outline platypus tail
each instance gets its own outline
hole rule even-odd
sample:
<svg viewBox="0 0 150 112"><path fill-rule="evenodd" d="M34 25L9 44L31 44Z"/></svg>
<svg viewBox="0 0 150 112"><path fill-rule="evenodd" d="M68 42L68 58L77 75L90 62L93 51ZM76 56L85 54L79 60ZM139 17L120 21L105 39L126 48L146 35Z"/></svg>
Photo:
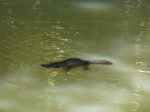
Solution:
<svg viewBox="0 0 150 112"><path fill-rule="evenodd" d="M112 62L105 60L88 60L89 64L99 64L110 65L114 64Z"/></svg>
<svg viewBox="0 0 150 112"><path fill-rule="evenodd" d="M59 68L65 66L65 63L61 62L56 62L54 63L42 64L41 65L42 67L49 68Z"/></svg>
<svg viewBox="0 0 150 112"><path fill-rule="evenodd" d="M51 64L41 64L42 67L47 68L52 68Z"/></svg>

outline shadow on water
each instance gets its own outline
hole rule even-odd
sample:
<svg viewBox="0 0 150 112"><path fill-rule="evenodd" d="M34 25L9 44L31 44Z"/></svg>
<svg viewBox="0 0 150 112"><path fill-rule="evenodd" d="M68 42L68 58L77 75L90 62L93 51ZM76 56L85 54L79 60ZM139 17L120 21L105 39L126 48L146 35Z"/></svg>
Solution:
<svg viewBox="0 0 150 112"><path fill-rule="evenodd" d="M134 112L149 112L149 100L150 88L149 86L150 78L149 74L139 72L138 70L148 70L150 69L143 66L136 65L137 62L149 63L149 42L150 18L148 1L132 1L128 0L122 1L100 1L95 0L91 2L87 1L48 1L44 0L26 1L27 0L13 2L5 0L0 4L1 13L0 22L0 32L1 36L0 47L0 90L0 111L7 112L59 112L97 112L101 111L106 112ZM63 69L47 69L40 67L40 64L45 63L58 61L74 57L86 60L109 60L115 64L109 66L97 65L90 65L90 70L86 71L81 67L70 70L67 76Z"/></svg>

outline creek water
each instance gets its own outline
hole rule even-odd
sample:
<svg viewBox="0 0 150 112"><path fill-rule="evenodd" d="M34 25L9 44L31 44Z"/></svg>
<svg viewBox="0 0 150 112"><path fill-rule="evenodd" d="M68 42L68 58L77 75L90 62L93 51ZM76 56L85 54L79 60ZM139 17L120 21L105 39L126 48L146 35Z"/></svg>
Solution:
<svg viewBox="0 0 150 112"><path fill-rule="evenodd" d="M149 106L150 90L150 78L149 69L144 63L150 64L149 54L150 44L150 6L150 2L146 0L91 0L93 1L85 0L15 0L11 1L7 0L1 0L0 9L0 62L0 111L5 112L148 112L150 108ZM90 70L84 71L82 67L72 69L66 74L63 69L53 68L48 69L40 67L40 64L64 60L68 58L80 58L84 60L108 60L114 63L111 65L107 66L95 64L97 65L90 65ZM141 72L138 70L145 71L147 72Z"/></svg>

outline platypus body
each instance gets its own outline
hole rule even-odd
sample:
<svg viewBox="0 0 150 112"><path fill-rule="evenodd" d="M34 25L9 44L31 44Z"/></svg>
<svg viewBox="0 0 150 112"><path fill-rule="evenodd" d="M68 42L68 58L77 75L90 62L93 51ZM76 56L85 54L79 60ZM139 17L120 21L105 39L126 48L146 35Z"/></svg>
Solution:
<svg viewBox="0 0 150 112"><path fill-rule="evenodd" d="M49 68L58 68L62 67L66 72L71 69L77 67L83 66L84 70L88 70L89 68L87 67L91 64L100 64L109 65L114 64L112 62L105 60L82 60L79 58L71 58L64 60L65 61L51 63L47 64L41 64L42 67Z"/></svg>

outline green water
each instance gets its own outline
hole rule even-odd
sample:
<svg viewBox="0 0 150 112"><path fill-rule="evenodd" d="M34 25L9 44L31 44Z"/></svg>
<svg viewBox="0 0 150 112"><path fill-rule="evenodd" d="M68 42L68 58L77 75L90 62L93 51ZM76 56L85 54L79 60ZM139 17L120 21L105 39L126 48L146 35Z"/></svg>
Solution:
<svg viewBox="0 0 150 112"><path fill-rule="evenodd" d="M149 112L150 84L150 74L146 73L141 73L137 70L149 71L149 68L144 65L136 65L136 62L150 63L149 57L150 41L149 33L150 29L150 2L146 0L93 0L91 1L85 0L13 0L1 0L0 7L0 72L0 111L5 112ZM113 62L114 64L110 66L96 65L90 65L90 70L84 71L81 67L70 70L67 76L63 69L46 69L41 67L40 64L62 60L73 57L95 60L93 59L105 59Z"/></svg>

